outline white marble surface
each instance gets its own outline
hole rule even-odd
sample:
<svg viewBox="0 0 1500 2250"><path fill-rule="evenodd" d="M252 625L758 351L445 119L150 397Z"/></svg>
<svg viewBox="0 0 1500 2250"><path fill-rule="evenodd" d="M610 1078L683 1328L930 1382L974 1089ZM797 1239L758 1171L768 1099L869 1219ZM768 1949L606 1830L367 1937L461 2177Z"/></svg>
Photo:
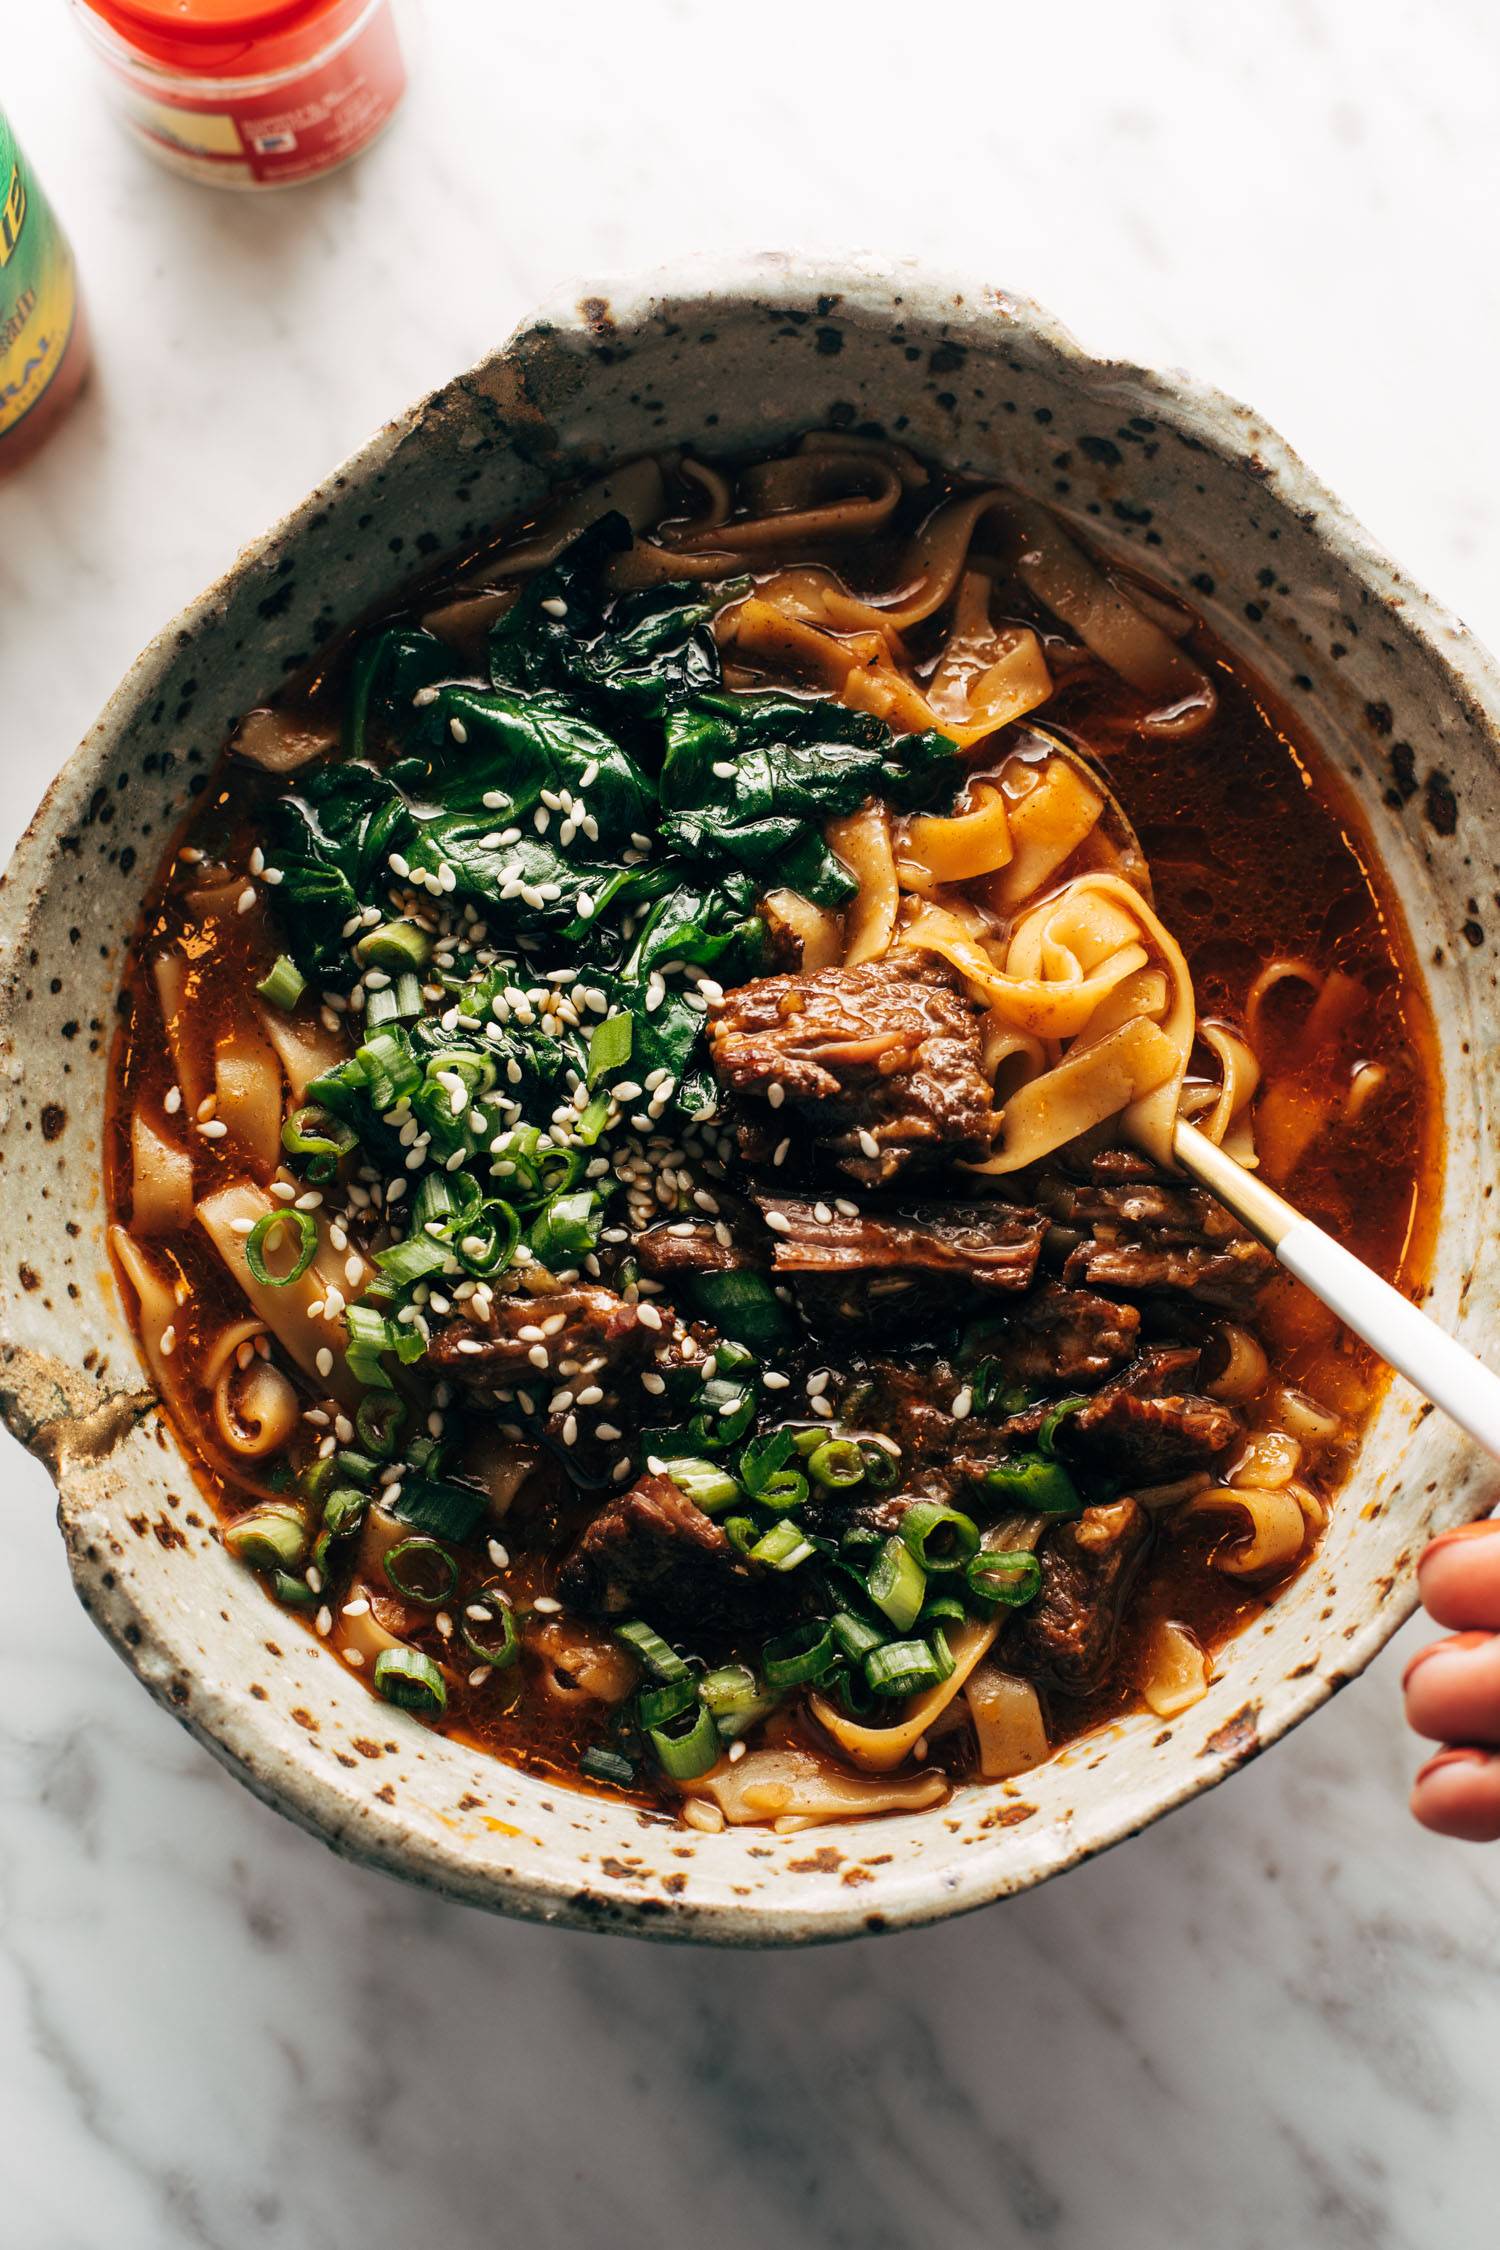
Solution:
<svg viewBox="0 0 1500 2250"><path fill-rule="evenodd" d="M1435 1842L1407 1823L1397 1645L1330 1710L1219 1794L1048 1890L945 1929L802 1957L717 1957L505 1926L343 1867L241 1793L135 1686L73 1604L42 1471L7 1445L0 1741L0 2243L8 2250L212 2250L606 2245L1049 2246L1066 2250L1480 2250L1500 2211L1500 1855ZM0 92L75 234L98 338L99 379L71 425L0 502L0 845L8 842L140 643L261 526L390 411L476 354L558 283L698 249L852 243L921 252L1042 297L1093 343L1192 367L1259 403L1396 552L1493 642L1500 638L1499 286L1489 244L1500 179L1500 22L1487 0L1270 0L1255 10L1141 0L1028 10L953 0L915 41L912 9L594 1L536 13L476 0L428 0L406 114L374 156L335 182L264 201L220 199L150 169L101 119L59 0L11 0ZM1406 408L1436 395L1444 409L1408 443Z"/></svg>

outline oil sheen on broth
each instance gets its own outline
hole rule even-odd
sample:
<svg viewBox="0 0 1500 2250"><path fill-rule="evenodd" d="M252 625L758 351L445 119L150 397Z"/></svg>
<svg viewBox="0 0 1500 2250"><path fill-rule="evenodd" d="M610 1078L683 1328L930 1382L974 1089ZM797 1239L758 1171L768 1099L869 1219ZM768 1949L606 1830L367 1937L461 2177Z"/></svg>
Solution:
<svg viewBox="0 0 1500 2250"><path fill-rule="evenodd" d="M1167 1163L1172 1119L1189 1114L1388 1276L1420 1284L1437 1110L1434 1044L1403 928L1355 808L1294 721L1190 613L1016 493L954 482L885 442L815 432L773 459L727 466L670 455L570 492L344 644L269 708L248 714L150 899L125 999L107 1158L117 1264L150 1371L240 1558L381 1696L530 1770L638 1797L696 1826L827 1821L932 1805L968 1779L1009 1783L1078 1734L1144 1703L1168 1722L1204 1693L1223 1643L1308 1562L1382 1378L1370 1355Z"/></svg>

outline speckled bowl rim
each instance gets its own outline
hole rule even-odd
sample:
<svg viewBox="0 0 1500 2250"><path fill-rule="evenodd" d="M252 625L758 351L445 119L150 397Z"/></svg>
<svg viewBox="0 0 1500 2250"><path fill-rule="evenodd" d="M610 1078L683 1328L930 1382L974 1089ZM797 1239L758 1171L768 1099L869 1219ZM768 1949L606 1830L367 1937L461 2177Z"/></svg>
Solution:
<svg viewBox="0 0 1500 2250"><path fill-rule="evenodd" d="M76 799L185 639L212 624L233 585L296 537L299 523L333 490L370 477L458 384L473 383L528 341L631 335L668 309L741 303L802 308L820 290L834 303L888 281L915 320L927 319L978 345L993 343L997 324L1023 332L1080 376L1149 399L1163 426L1229 467L1244 469L1248 451L1256 478L1305 521L1316 520L1318 540L1376 602L1389 606L1443 674L1459 707L1486 739L1492 760L1500 743L1500 669L1450 611L1411 581L1259 415L1208 384L1091 353L1034 301L930 266L861 257L805 259L774 253L735 261L697 260L629 279L607 279L549 301L499 349L388 424L267 533L241 551L230 568L147 645L45 797L15 852L0 889L0 956L10 960L24 944L65 801ZM401 1832L399 1821L350 1823L329 1781L263 1738L253 1710L221 1703L180 1718L249 1788L345 1855L471 1902L532 1918L648 1936L748 1945L815 1942L933 1922L1033 1886L1126 1838L1219 1782L1308 1716L1368 1664L1415 1608L1415 1584L1399 1585L1344 1645L1337 1674L1309 1675L1248 1738L1226 1727L1223 1741L1185 1766L1180 1784L1159 1789L1139 1818L1125 1818L1113 1832L1059 1850L1018 1879L975 1854L962 1878L909 1875L878 1894L836 1901L812 1914L794 1893L778 1904L701 1906L663 1915L659 1902L617 1898L602 1912L565 1884L515 1870L468 1879L460 1852ZM68 1456L58 1434L84 1417L139 1411L141 1393L104 1401L83 1382L59 1385L58 1368L11 1337L9 1269L0 1281L0 1408L11 1431L58 1475ZM151 1616L83 1598L123 1657L169 1710L179 1702L150 1661ZM1491 1496L1470 1478L1454 1509L1464 1515L1482 1514ZM17 1007L11 986L0 999L0 1035L9 1031Z"/></svg>

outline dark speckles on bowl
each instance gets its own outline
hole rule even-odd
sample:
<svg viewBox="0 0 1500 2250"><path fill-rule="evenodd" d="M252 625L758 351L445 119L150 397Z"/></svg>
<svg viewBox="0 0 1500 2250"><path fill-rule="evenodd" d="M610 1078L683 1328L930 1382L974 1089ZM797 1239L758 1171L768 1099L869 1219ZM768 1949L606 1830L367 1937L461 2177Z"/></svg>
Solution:
<svg viewBox="0 0 1500 2250"><path fill-rule="evenodd" d="M1410 1608L1410 1558L1432 1528L1479 1514L1495 1497L1487 1469L1399 1387L1385 1401L1315 1564L1227 1656L1206 1700L1166 1727L1142 1713L1026 1777L1025 1793L969 1788L940 1813L785 1837L761 1829L695 1836L622 1804L541 1784L381 1708L317 1640L275 1617L222 1551L150 1396L107 1270L99 1187L101 1118L119 960L164 839L204 780L229 724L332 631L542 493L552 476L674 441L727 449L764 445L814 423L892 432L919 450L1045 494L1208 610L1218 630L1294 703L1355 782L1410 919L1444 1048L1450 1169L1433 1290L1437 1315L1484 1339L1496 1327L1496 1268L1482 1263L1484 1207L1497 1177L1494 948L1484 941L1490 902L1500 899L1496 672L1460 626L1403 578L1250 410L1188 382L1090 356L1037 307L992 287L856 259L831 272L776 255L738 268L572 292L489 358L398 419L235 564L139 660L37 814L0 892L0 1402L12 1431L49 1462L79 1597L133 1670L249 1787L344 1853L488 1907L598 1929L745 1944L809 1941L940 1918L1024 1888L1124 1837L1264 1749L1366 1662Z"/></svg>

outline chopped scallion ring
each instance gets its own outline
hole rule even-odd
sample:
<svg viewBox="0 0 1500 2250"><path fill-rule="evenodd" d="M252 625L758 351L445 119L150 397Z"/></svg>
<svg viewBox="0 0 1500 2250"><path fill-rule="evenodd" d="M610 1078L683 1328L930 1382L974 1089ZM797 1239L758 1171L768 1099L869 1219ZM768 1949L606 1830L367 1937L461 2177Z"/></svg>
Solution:
<svg viewBox="0 0 1500 2250"><path fill-rule="evenodd" d="M969 1559L965 1567L968 1586L980 1599L1010 1607L1021 1607L1034 1600L1040 1590L1042 1578L1041 1566L1036 1554L1023 1550L980 1551Z"/></svg>
<svg viewBox="0 0 1500 2250"><path fill-rule="evenodd" d="M520 1647L513 1611L495 1589L484 1589L464 1605L459 1622L461 1635L467 1648L477 1660L499 1671L515 1663Z"/></svg>
<svg viewBox="0 0 1500 2250"><path fill-rule="evenodd" d="M916 1500L903 1514L899 1528L901 1538L925 1572L943 1574L962 1570L979 1548L979 1530L972 1518L936 1500Z"/></svg>
<svg viewBox="0 0 1500 2250"><path fill-rule="evenodd" d="M650 1687L643 1687L638 1693L636 1701L637 1714L641 1725L647 1729L665 1724L678 1716L696 1700L696 1686L689 1673L681 1678Z"/></svg>
<svg viewBox="0 0 1500 2250"><path fill-rule="evenodd" d="M834 1663L837 1653L832 1628L819 1620L811 1620L767 1642L761 1654L766 1685L777 1692L821 1679Z"/></svg>
<svg viewBox="0 0 1500 2250"><path fill-rule="evenodd" d="M864 1661L865 1682L874 1694L884 1697L908 1697L938 1683L952 1668L951 1657L946 1672L926 1640L909 1639L888 1643L870 1653Z"/></svg>
<svg viewBox="0 0 1500 2250"><path fill-rule="evenodd" d="M258 1284L280 1287L287 1286L299 1280L312 1264L318 1249L318 1230L312 1214L287 1206L261 1215L245 1239L245 1258L251 1274ZM265 1254L267 1244L282 1227L289 1227L297 1237L298 1246L294 1262L286 1272L273 1273L267 1264Z"/></svg>
<svg viewBox="0 0 1500 2250"><path fill-rule="evenodd" d="M782 1517L748 1549L749 1558L780 1572L789 1572L808 1560L815 1551L802 1528L789 1517Z"/></svg>
<svg viewBox="0 0 1500 2250"><path fill-rule="evenodd" d="M861 1448L855 1441L842 1438L831 1438L817 1446L807 1458L807 1474L813 1482L830 1489L846 1489L864 1481L865 1463Z"/></svg>
<svg viewBox="0 0 1500 2250"><path fill-rule="evenodd" d="M659 1680L674 1680L688 1675L688 1667L684 1661L649 1625L639 1620L628 1620L614 1627L615 1635L638 1657L649 1673Z"/></svg>
<svg viewBox="0 0 1500 2250"><path fill-rule="evenodd" d="M622 1754L599 1745L593 1745L583 1751L579 1759L580 1771L592 1777L621 1786L628 1786L635 1780L635 1769L631 1761Z"/></svg>
<svg viewBox="0 0 1500 2250"><path fill-rule="evenodd" d="M436 1609L451 1598L458 1584L459 1574L457 1562L448 1550L426 1535L417 1535L398 1542L389 1549L383 1559L384 1573L393 1591L402 1599Z"/></svg>
<svg viewBox="0 0 1500 2250"><path fill-rule="evenodd" d="M646 1730L653 1750L664 1771L672 1778L680 1780L693 1779L709 1770L722 1754L720 1740L709 1710L695 1701L691 1714L684 1712L677 1720Z"/></svg>
<svg viewBox="0 0 1500 2250"><path fill-rule="evenodd" d="M916 1557L899 1535L892 1535L885 1540L869 1572L866 1583L870 1598L900 1633L910 1629L920 1612L926 1589L926 1577Z"/></svg>
<svg viewBox="0 0 1500 2250"><path fill-rule="evenodd" d="M288 1012L296 1007L306 989L306 982L295 962L285 955L280 955L266 976L257 983L256 991L267 1003Z"/></svg>
<svg viewBox="0 0 1500 2250"><path fill-rule="evenodd" d="M309 1541L309 1525L306 1510L293 1502L267 1501L248 1509L223 1528L223 1543L236 1558L256 1570L296 1571L306 1558Z"/></svg>
<svg viewBox="0 0 1500 2250"><path fill-rule="evenodd" d="M373 1681L376 1692L389 1703L420 1714L437 1714L447 1707L447 1691L441 1670L425 1653L406 1647L381 1650L375 1661Z"/></svg>

